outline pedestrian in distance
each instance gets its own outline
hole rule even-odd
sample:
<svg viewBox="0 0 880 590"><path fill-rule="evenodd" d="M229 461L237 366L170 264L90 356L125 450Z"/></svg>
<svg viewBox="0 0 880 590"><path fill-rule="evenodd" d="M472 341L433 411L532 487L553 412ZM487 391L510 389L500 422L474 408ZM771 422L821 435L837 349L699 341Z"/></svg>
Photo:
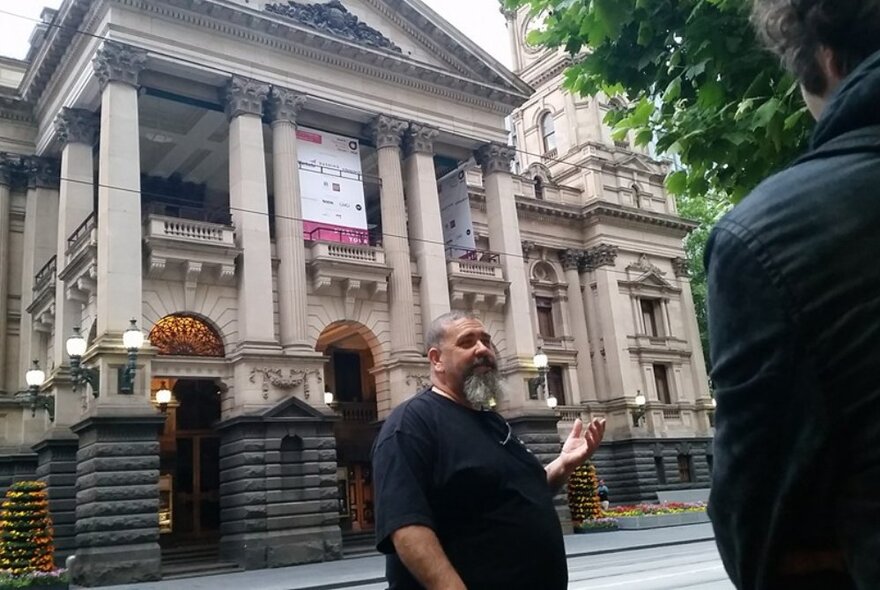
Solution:
<svg viewBox="0 0 880 590"><path fill-rule="evenodd" d="M600 504L603 511L607 511L610 505L609 500L609 491L607 486L604 480L600 480L597 490L597 494L600 501Z"/></svg>
<svg viewBox="0 0 880 590"><path fill-rule="evenodd" d="M604 420L593 420L587 427L577 420L558 457L544 468L520 441L504 418L489 407L502 393L494 348L486 328L473 314L452 311L434 320L425 338L432 386L399 405L386 420L373 446L377 548L387 555L386 574L391 590L433 589L454 590L565 590L568 578L565 549L553 498L573 471L592 455L604 435Z"/></svg>
<svg viewBox="0 0 880 590"><path fill-rule="evenodd" d="M810 114L817 120L808 151L786 169L769 178L716 225L706 248L711 369L716 401L713 481L708 508L723 563L737 589L880 589L880 303L880 0L754 0L753 21L759 34L799 82Z"/></svg>

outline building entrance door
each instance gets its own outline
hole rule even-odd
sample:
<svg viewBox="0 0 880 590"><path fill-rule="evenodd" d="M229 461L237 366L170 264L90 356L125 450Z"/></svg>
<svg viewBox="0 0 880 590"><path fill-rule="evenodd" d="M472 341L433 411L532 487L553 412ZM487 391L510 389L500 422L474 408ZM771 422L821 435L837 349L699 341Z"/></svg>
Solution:
<svg viewBox="0 0 880 590"><path fill-rule="evenodd" d="M173 397L168 407L165 428L160 444L160 484L161 500L160 525L163 546L200 545L216 542L219 538L220 512L219 485L219 434L212 428L220 417L220 398L217 384L211 380L196 380L178 379L171 386Z"/></svg>
<svg viewBox="0 0 880 590"><path fill-rule="evenodd" d="M372 530L374 526L372 473L370 463L364 462L359 462L348 465L349 505L352 531L363 531Z"/></svg>

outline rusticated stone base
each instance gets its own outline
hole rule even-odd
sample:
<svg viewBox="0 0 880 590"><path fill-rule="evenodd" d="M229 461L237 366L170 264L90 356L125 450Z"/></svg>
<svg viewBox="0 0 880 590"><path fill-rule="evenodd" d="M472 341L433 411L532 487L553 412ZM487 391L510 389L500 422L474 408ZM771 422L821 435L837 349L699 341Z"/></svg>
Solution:
<svg viewBox="0 0 880 590"><path fill-rule="evenodd" d="M527 415L510 418L509 421L514 433L537 458L546 466L558 456L561 449L561 442L557 427L557 418L551 411L545 414ZM571 534L573 530L570 512L568 505L566 488L564 487L554 499L556 508L564 534Z"/></svg>
<svg viewBox="0 0 880 590"><path fill-rule="evenodd" d="M217 426L221 436L220 460L221 532L220 552L222 559L235 562L247 569L276 567L341 558L342 545L337 501L335 441L333 435L333 418L325 415L301 401L291 398L262 414L236 417Z"/></svg>
<svg viewBox="0 0 880 590"><path fill-rule="evenodd" d="M76 475L78 439L69 429L63 429L67 431L50 432L48 437L33 447L37 454L38 462L36 476L46 483L55 536L55 564L62 568L66 558L74 553L76 548L75 530L76 514Z"/></svg>
<svg viewBox="0 0 880 590"><path fill-rule="evenodd" d="M91 417L73 426L71 430L79 436L79 449L77 454L76 513L76 556L72 573L74 583L86 586L98 586L156 580L160 578L161 558L158 542L158 501L159 454L158 431L166 418L156 415Z"/></svg>
<svg viewBox="0 0 880 590"><path fill-rule="evenodd" d="M36 479L37 457L35 453L20 449L11 449L0 456L0 499L4 496L9 486L16 482Z"/></svg>

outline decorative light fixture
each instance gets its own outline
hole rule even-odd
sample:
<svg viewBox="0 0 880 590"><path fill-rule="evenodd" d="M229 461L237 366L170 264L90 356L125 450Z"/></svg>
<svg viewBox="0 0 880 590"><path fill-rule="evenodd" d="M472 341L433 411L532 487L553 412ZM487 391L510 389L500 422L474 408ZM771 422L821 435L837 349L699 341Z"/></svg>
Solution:
<svg viewBox="0 0 880 590"><path fill-rule="evenodd" d="M137 327L135 319L131 319L129 328L123 333L123 345L128 354L127 364L121 372L119 388L120 393L130 394L133 393L134 383L134 379L136 372L137 354L144 341L144 336L141 330Z"/></svg>
<svg viewBox="0 0 880 590"><path fill-rule="evenodd" d="M34 360L31 368L25 374L25 380L28 387L27 390L15 393L17 399L30 409L34 418L38 408L46 409L49 415L50 420L54 421L55 400L54 395L44 394L39 391L45 381L45 372L41 369L37 360Z"/></svg>
<svg viewBox="0 0 880 590"><path fill-rule="evenodd" d="M556 408L558 404L558 399L552 394L547 397L546 402L548 407L552 409Z"/></svg>
<svg viewBox="0 0 880 590"><path fill-rule="evenodd" d="M528 380L529 394L531 399L539 399L548 392L547 375L549 371L549 359L540 346L539 346L536 353L533 358L533 363L539 374L538 376ZM547 399L548 406L550 405L549 396Z"/></svg>
<svg viewBox="0 0 880 590"><path fill-rule="evenodd" d="M172 393L167 387L165 382L163 380L162 386L156 393L156 401L159 405L160 409L162 413L166 413L168 404L169 404L172 398Z"/></svg>
<svg viewBox="0 0 880 590"><path fill-rule="evenodd" d="M91 386L93 395L96 399L99 395L99 372L95 369L82 366L81 360L87 348L87 344L85 338L81 335L79 327L73 327L73 335L68 338L66 342L66 350L70 360L70 370L72 379L73 391L75 393L79 387L87 384Z"/></svg>
<svg viewBox="0 0 880 590"><path fill-rule="evenodd" d="M334 403L334 395L333 393L329 391L325 391L324 394L324 403L329 406L330 405Z"/></svg>
<svg viewBox="0 0 880 590"><path fill-rule="evenodd" d="M644 419L646 414L646 405L647 401L645 396L641 392L640 390L637 390L637 394L635 398L636 408L631 411L633 419L633 426L638 427Z"/></svg>

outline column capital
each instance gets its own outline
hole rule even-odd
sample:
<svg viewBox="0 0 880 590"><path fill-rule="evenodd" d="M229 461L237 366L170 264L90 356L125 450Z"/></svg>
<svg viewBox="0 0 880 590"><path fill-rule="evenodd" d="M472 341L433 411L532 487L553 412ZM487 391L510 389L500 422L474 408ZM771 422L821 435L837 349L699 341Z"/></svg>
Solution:
<svg viewBox="0 0 880 590"><path fill-rule="evenodd" d="M580 268L584 254L584 250L572 249L567 249L559 253L559 258L565 271L576 270Z"/></svg>
<svg viewBox="0 0 880 590"><path fill-rule="evenodd" d="M267 99L267 113L271 122L284 121L294 124L296 124L297 117L307 100L307 96L285 88L276 86L272 86Z"/></svg>
<svg viewBox="0 0 880 590"><path fill-rule="evenodd" d="M501 143L492 142L482 146L473 152L477 162L481 167L484 175L499 172L503 172L510 173L510 166L515 156L515 148Z"/></svg>
<svg viewBox="0 0 880 590"><path fill-rule="evenodd" d="M90 146L94 145L100 125L100 120L97 114L87 110L81 109L64 107L55 119L54 124L56 131L63 146L72 143L82 143Z"/></svg>
<svg viewBox="0 0 880 590"><path fill-rule="evenodd" d="M16 174L21 171L21 158L4 152L0 152L0 185L11 187L14 184L16 184L16 177L17 175L20 181L20 175Z"/></svg>
<svg viewBox="0 0 880 590"><path fill-rule="evenodd" d="M678 278L690 278L689 262L687 258L676 257L671 260L675 276Z"/></svg>
<svg viewBox="0 0 880 590"><path fill-rule="evenodd" d="M28 186L30 189L39 188L58 188L60 183L60 164L58 160L51 158L47 158L35 156L29 156L23 160L24 170L28 179Z"/></svg>
<svg viewBox="0 0 880 590"><path fill-rule="evenodd" d="M618 251L618 247L613 245L603 243L584 251L581 266L581 271L587 271L594 270L603 266L614 266Z"/></svg>
<svg viewBox="0 0 880 590"><path fill-rule="evenodd" d="M124 83L137 87L140 72L145 68L147 57L147 52L126 44L108 40L103 42L92 61L94 72L100 82L102 91L111 80Z"/></svg>
<svg viewBox="0 0 880 590"><path fill-rule="evenodd" d="M226 115L230 120L242 114L250 114L262 116L263 110L263 104L269 93L270 88L269 84L238 76L234 76L228 81L225 92Z"/></svg>
<svg viewBox="0 0 880 590"><path fill-rule="evenodd" d="M527 262L529 259L531 251L535 249L535 243L532 241L521 241L521 246L523 258L524 262Z"/></svg>
<svg viewBox="0 0 880 590"><path fill-rule="evenodd" d="M365 131L371 139L375 142L377 149L388 147L400 147L402 138L409 127L409 122L382 114L379 114L365 126Z"/></svg>
<svg viewBox="0 0 880 590"><path fill-rule="evenodd" d="M416 153L423 153L433 155L433 145L434 141L439 134L439 130L430 126L412 122L407 129L404 140L404 152L407 157Z"/></svg>

